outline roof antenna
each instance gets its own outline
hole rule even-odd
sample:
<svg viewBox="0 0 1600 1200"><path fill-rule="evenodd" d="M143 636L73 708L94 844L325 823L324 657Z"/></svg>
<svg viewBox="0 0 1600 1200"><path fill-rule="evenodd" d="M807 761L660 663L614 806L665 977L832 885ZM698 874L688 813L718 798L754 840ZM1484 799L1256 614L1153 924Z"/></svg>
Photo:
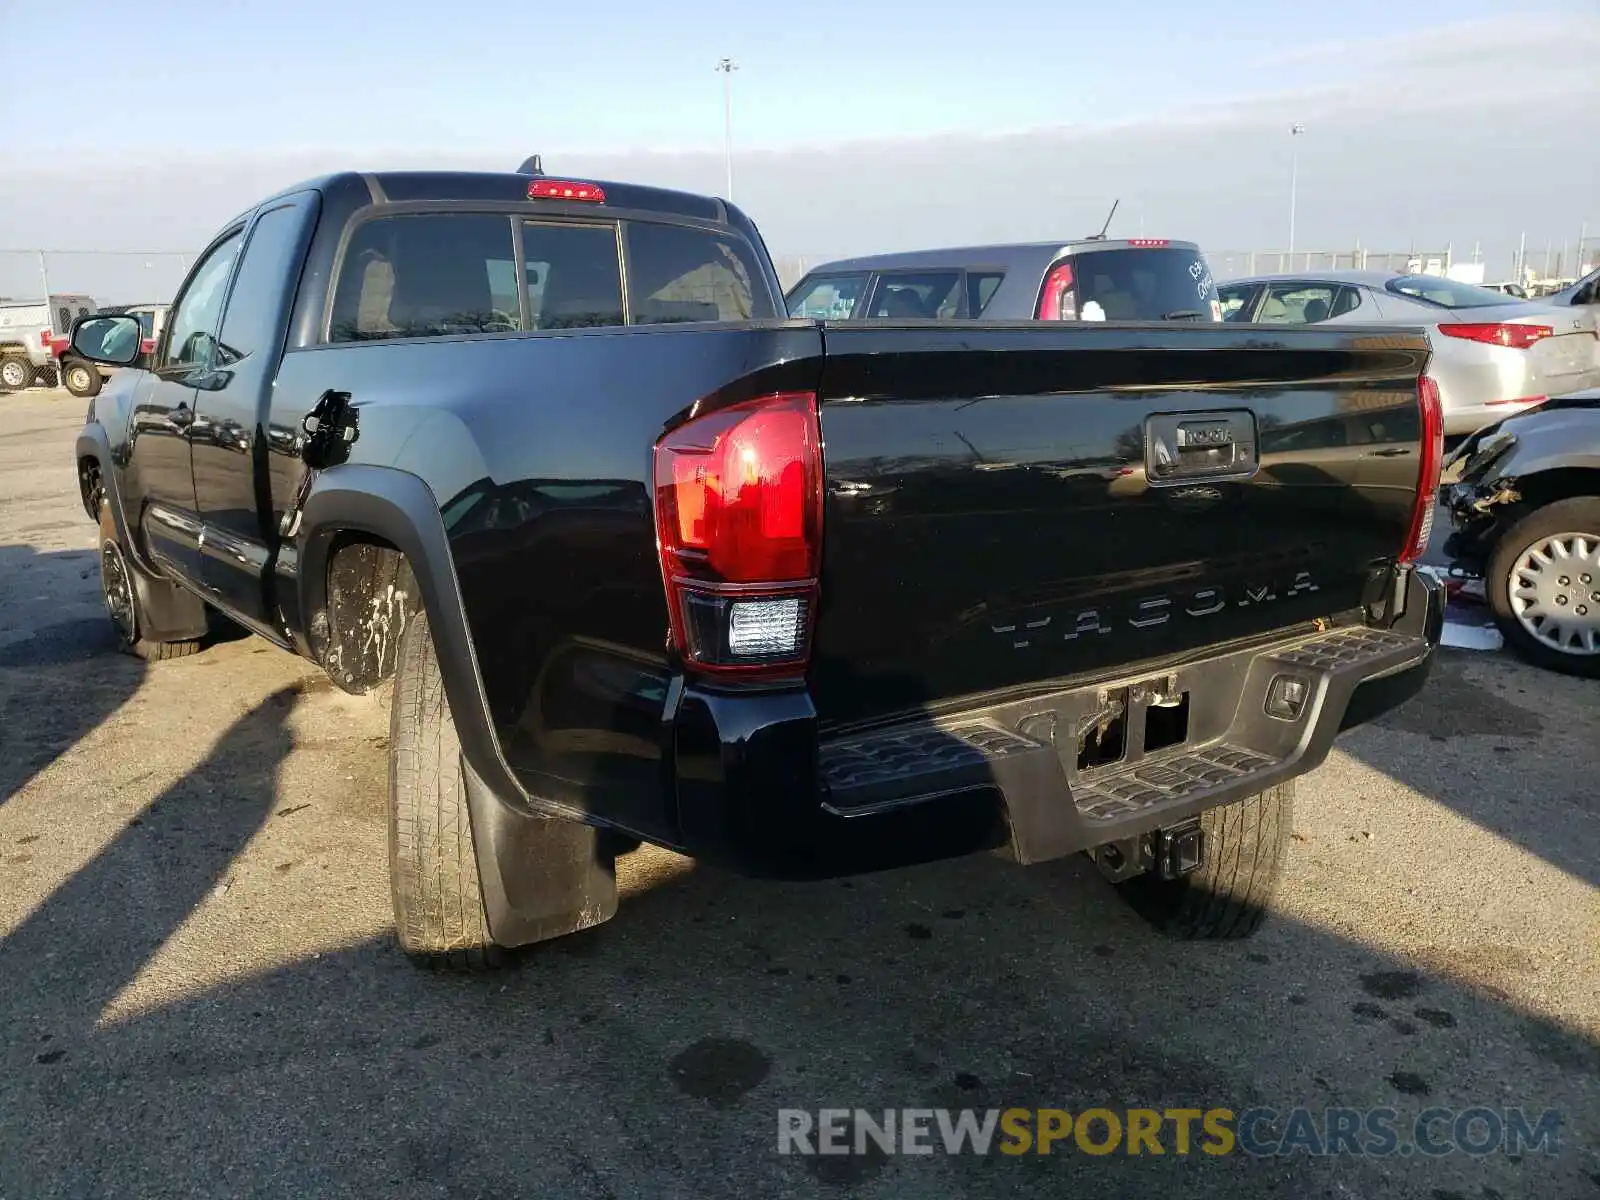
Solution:
<svg viewBox="0 0 1600 1200"><path fill-rule="evenodd" d="M1090 241L1097 240L1105 240L1108 232L1109 226L1120 203L1120 197L1113 204L1110 212L1100 232L1085 239Z"/></svg>
<svg viewBox="0 0 1600 1200"><path fill-rule="evenodd" d="M518 173L536 176L544 176L544 172L540 155L536 154L528 158L518 169Z"/></svg>

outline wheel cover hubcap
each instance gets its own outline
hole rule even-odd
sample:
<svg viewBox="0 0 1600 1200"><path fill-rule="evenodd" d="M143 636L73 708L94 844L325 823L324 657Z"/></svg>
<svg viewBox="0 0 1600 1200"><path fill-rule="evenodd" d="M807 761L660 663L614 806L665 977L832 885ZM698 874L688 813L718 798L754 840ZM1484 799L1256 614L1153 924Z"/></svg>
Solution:
<svg viewBox="0 0 1600 1200"><path fill-rule="evenodd" d="M25 381L24 371L20 364L13 362L9 362L0 367L0 378L7 386L20 387Z"/></svg>
<svg viewBox="0 0 1600 1200"><path fill-rule="evenodd" d="M75 387L81 389L86 389L89 385L90 380L87 370L81 368L74 368L69 374L69 382Z"/></svg>
<svg viewBox="0 0 1600 1200"><path fill-rule="evenodd" d="M1600 655L1600 532L1549 535L1526 548L1513 566L1508 583L1509 605L1520 626L1543 645L1565 654L1583 656Z"/></svg>
<svg viewBox="0 0 1600 1200"><path fill-rule="evenodd" d="M101 560L101 573L103 593L108 615L122 637L130 644L137 639L137 626L131 584L121 549L112 542L107 541L102 545Z"/></svg>

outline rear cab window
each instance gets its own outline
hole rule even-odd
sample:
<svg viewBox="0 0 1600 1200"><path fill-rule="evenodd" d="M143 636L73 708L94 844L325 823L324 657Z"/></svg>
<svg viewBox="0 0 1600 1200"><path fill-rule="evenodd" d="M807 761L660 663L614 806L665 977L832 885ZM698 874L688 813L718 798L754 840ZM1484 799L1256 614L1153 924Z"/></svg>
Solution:
<svg viewBox="0 0 1600 1200"><path fill-rule="evenodd" d="M1152 321L1188 318L1214 321L1222 319L1219 297L1208 263L1196 248L1131 246L1105 249L1077 250L1070 259L1078 320Z"/></svg>
<svg viewBox="0 0 1600 1200"><path fill-rule="evenodd" d="M626 231L630 317L633 324L770 319L777 315L750 248L738 239L687 226L630 221Z"/></svg>
<svg viewBox="0 0 1600 1200"><path fill-rule="evenodd" d="M869 277L866 272L812 277L804 280L791 292L787 302L788 313L792 317L825 320L844 320L850 318L866 287Z"/></svg>
<svg viewBox="0 0 1600 1200"><path fill-rule="evenodd" d="M358 225L347 246L335 295L329 340L342 342L516 331L520 328L511 222L504 216L471 213L380 216Z"/></svg>
<svg viewBox="0 0 1600 1200"><path fill-rule="evenodd" d="M615 224L523 221L522 230L530 331L621 326L624 318L618 235Z"/></svg>
<svg viewBox="0 0 1600 1200"><path fill-rule="evenodd" d="M328 337L333 342L609 327L637 324L753 320L776 316L773 300L752 249L738 236L666 222L544 219L491 213L426 213L377 216L358 226L350 238L340 269ZM517 237L521 240L523 275L517 278Z"/></svg>

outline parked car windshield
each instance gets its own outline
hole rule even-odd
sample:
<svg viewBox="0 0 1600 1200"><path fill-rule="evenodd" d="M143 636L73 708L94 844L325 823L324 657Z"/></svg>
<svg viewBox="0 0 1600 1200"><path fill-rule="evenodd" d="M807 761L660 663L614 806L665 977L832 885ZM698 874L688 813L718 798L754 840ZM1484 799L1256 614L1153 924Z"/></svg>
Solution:
<svg viewBox="0 0 1600 1200"><path fill-rule="evenodd" d="M1199 252L1190 248L1137 248L1079 251L1072 260L1079 320L1146 321L1169 319L1178 314L1200 314L1203 320L1220 319L1217 290L1207 263Z"/></svg>
<svg viewBox="0 0 1600 1200"><path fill-rule="evenodd" d="M1408 275L1389 280L1385 286L1390 292L1449 309L1466 309L1505 305L1513 301L1505 294L1486 288L1432 276Z"/></svg>

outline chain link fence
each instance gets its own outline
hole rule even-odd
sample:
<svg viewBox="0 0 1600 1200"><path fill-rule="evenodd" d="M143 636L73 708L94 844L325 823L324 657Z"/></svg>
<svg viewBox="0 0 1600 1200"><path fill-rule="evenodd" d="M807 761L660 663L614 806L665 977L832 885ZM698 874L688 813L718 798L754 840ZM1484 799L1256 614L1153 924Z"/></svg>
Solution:
<svg viewBox="0 0 1600 1200"><path fill-rule="evenodd" d="M0 249L0 299L36 299L45 291L85 295L104 305L170 301L194 259L195 251L173 250L22 249ZM1334 270L1408 271L1443 275L1461 262L1481 263L1480 252L1459 260L1448 244L1441 250L1306 249L1205 250L1217 280L1257 275ZM1534 275L1554 277L1574 273L1595 256L1590 246L1583 245L1552 251L1526 249L1524 263ZM816 266L853 256L843 253L778 253L773 264L786 291Z"/></svg>
<svg viewBox="0 0 1600 1200"><path fill-rule="evenodd" d="M84 295L103 305L169 302L194 260L195 251L151 250L8 249L0 249L0 299L36 300L46 293Z"/></svg>
<svg viewBox="0 0 1600 1200"><path fill-rule="evenodd" d="M1296 250L1206 250L1205 254L1216 278L1225 279L1271 274L1305 273L1336 270L1387 271L1444 275L1455 263L1451 247L1447 246L1442 250L1380 251L1361 248Z"/></svg>

